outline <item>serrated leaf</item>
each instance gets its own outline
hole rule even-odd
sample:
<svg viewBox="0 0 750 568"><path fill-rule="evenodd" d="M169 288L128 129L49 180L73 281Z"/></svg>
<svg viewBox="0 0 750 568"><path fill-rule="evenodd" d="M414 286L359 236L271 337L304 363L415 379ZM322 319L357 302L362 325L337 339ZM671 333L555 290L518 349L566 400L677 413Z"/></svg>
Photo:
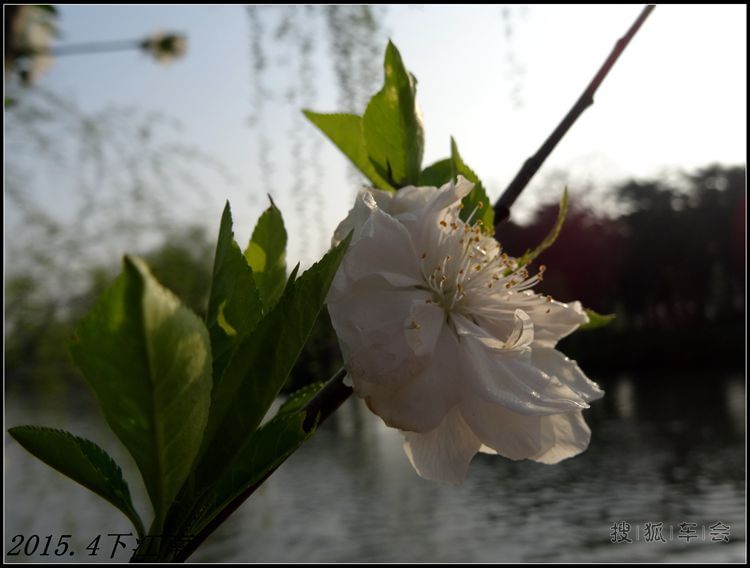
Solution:
<svg viewBox="0 0 750 568"><path fill-rule="evenodd" d="M102 296L78 328L70 351L96 397L109 425L131 454L139 468L156 513L155 530L159 529L168 508L187 476L198 451L208 416L211 388L211 353L208 333L203 323L171 293L156 281L143 261L134 257L125 257L123 273Z"/></svg>
<svg viewBox="0 0 750 568"><path fill-rule="evenodd" d="M306 414L304 407L323 387L325 383L317 382L295 392L281 407L274 418L259 428L237 454L222 474L196 501L178 532L184 535L194 535L201 531L207 524L227 506L251 487L260 482L282 463L314 433L315 427L305 432L304 425Z"/></svg>
<svg viewBox="0 0 750 568"><path fill-rule="evenodd" d="M346 155L359 171L369 179L375 187L391 191L395 189L385 178L379 175L370 160L365 145L361 117L353 114L322 114L303 109L304 115L316 126Z"/></svg>
<svg viewBox="0 0 750 568"><path fill-rule="evenodd" d="M476 173L465 164L459 153L455 140L451 137L451 156L452 178L455 179L460 174L475 185L472 190L462 201L463 207L460 214L461 219L466 222L471 218L471 224L475 224L480 221L485 230L489 232L494 231L494 211L481 181Z"/></svg>
<svg viewBox="0 0 750 568"><path fill-rule="evenodd" d="M266 312L274 305L283 291L286 280L286 253L287 235L281 214L271 198L271 204L260 217L253 232L251 239L244 253L245 258L250 267L261 299Z"/></svg>
<svg viewBox="0 0 750 568"><path fill-rule="evenodd" d="M420 173L418 185L421 186L429 186L440 187L453 179L453 167L451 159L447 158L434 163L426 168Z"/></svg>
<svg viewBox="0 0 750 568"><path fill-rule="evenodd" d="M567 188L565 188L559 206L558 214L555 223L550 231L540 244L533 250L529 249L519 258L518 263L519 267L527 265L540 255L543 251L550 247L556 240L562 228L568 209L568 195Z"/></svg>
<svg viewBox="0 0 750 568"><path fill-rule="evenodd" d="M210 335L211 343L214 390L219 386L225 368L238 343L255 327L262 314L262 303L255 282L254 274L234 238L231 208L227 202L222 216L215 256L206 322Z"/></svg>
<svg viewBox="0 0 750 568"><path fill-rule="evenodd" d="M169 515L165 530L169 534L185 534L185 523L200 517L205 511L205 494L211 494L213 485L227 475L237 483L244 483L243 479L232 475L237 458L249 451L254 433L289 375L310 333L324 302L331 283L351 239L350 235L297 279L298 264L290 276L282 296L274 307L240 345L226 370L221 390L213 400L208 424L200 457L188 484L186 484Z"/></svg>
<svg viewBox="0 0 750 568"><path fill-rule="evenodd" d="M285 289L290 286L296 281L298 272L299 272L300 267L300 263L298 262L292 270L287 280L287 283Z"/></svg>
<svg viewBox="0 0 750 568"><path fill-rule="evenodd" d="M124 479L120 468L116 463L102 448L90 441L73 435L63 430L34 426L21 426L8 429L9 433L22 446L33 455L50 466L106 500L123 512L133 524L139 536L143 536L145 531L141 520L132 503L128 485Z"/></svg>
<svg viewBox="0 0 750 568"><path fill-rule="evenodd" d="M206 430L205 451L197 471L199 484L204 485L218 474L243 446L258 426L286 380L306 341L325 300L330 285L349 242L350 236L294 281L289 281L282 296L276 305L238 347L224 374L221 389L212 401L211 415Z"/></svg>
<svg viewBox="0 0 750 568"><path fill-rule="evenodd" d="M593 310L586 308L584 310L589 319L587 323L580 326L577 330L591 330L606 326L615 319L615 314L609 314L605 315L599 314Z"/></svg>
<svg viewBox="0 0 750 568"><path fill-rule="evenodd" d="M372 97L362 118L362 123L366 150L370 160L378 174L387 180L393 187L398 188L418 183L424 147L424 136L422 120L416 104L416 78L406 70L396 46L389 41L384 61L385 83L382 89Z"/></svg>

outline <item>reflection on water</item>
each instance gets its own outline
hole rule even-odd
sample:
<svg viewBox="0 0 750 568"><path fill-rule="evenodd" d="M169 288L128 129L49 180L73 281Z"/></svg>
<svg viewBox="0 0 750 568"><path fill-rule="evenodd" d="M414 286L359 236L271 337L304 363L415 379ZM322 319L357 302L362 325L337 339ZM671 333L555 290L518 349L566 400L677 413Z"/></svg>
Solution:
<svg viewBox="0 0 750 568"><path fill-rule="evenodd" d="M196 561L293 562L363 562L662 561L686 562L745 561L745 393L743 377L621 377L604 385L608 394L585 413L594 435L588 452L555 466L478 455L473 461L466 482L459 488L439 486L416 477L403 453L400 436L369 414L359 401L350 401L299 451L191 558ZM14 535L71 535L72 558L6 556L6 561L108 560L116 538L105 535L131 531L127 521L106 504L27 455L6 434L6 554ZM27 422L62 427L101 443L124 465L139 510L148 511L143 489L135 483L134 467L101 426L99 418L77 408L40 409L9 399L6 427ZM629 522L631 543L610 543L613 523ZM665 543L644 541L644 523L662 523ZM719 521L730 528L730 543L711 542L710 527ZM695 522L698 536L688 542L678 537L679 524ZM86 545L98 534L103 535L97 557L84 557ZM126 561L130 553L119 549L114 560Z"/></svg>

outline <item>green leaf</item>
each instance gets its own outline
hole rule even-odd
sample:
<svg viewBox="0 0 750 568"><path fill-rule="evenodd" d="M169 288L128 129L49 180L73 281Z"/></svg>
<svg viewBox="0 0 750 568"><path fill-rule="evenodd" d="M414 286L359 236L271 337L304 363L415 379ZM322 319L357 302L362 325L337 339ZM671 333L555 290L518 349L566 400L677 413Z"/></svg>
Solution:
<svg viewBox="0 0 750 568"><path fill-rule="evenodd" d="M481 220L481 224L488 233L494 232L494 211L481 181L475 172L464 163L459 153L455 140L451 137L451 156L452 176L454 179L461 175L474 184L474 188L462 201L463 208L460 214L461 219L467 223L471 216L471 224L478 224Z"/></svg>
<svg viewBox="0 0 750 568"><path fill-rule="evenodd" d="M518 267L527 265L540 255L543 251L550 247L556 240L562 228L568 209L568 195L567 188L565 188L559 206L558 216L551 230L544 239L535 249L526 251L518 261Z"/></svg>
<svg viewBox="0 0 750 568"><path fill-rule="evenodd" d="M143 536L145 532L142 522L132 503L128 485L123 478L121 469L116 463L102 448L90 441L73 435L63 430L34 426L21 426L8 429L9 433L28 451L43 462L87 488L109 502L125 514L133 524L139 536Z"/></svg>
<svg viewBox="0 0 750 568"><path fill-rule="evenodd" d="M262 305L256 286L253 272L234 239L230 206L227 201L222 217L216 250L206 322L210 335L211 343L214 392L219 385L225 368L237 345L256 325L262 314Z"/></svg>
<svg viewBox="0 0 750 568"><path fill-rule="evenodd" d="M250 488L260 482L301 446L314 433L315 427L305 432L304 425L306 414L304 407L324 386L325 382L316 382L294 393L281 407L274 418L259 428L237 454L222 474L194 504L190 515L186 519L179 532L184 535L195 535L201 530L228 505Z"/></svg>
<svg viewBox="0 0 750 568"><path fill-rule="evenodd" d="M440 187L453 179L453 167L451 159L447 158L434 163L427 167L420 173L418 185L421 186L429 186Z"/></svg>
<svg viewBox="0 0 750 568"><path fill-rule="evenodd" d="M252 269L252 273L261 299L266 312L274 305L283 291L286 280L286 264L285 260L287 239L287 235L280 211L269 196L271 204L260 217L253 232L252 237L244 254L246 260Z"/></svg>
<svg viewBox="0 0 750 568"><path fill-rule="evenodd" d="M213 400L203 448L190 483L185 486L168 518L164 534L187 534L186 522L192 523L206 512L206 494L209 501L220 498L212 488L216 483L223 484L228 475L233 482L232 490L223 490L222 494L233 491L248 480L235 474L238 468L244 468L243 460L252 450L255 431L285 382L310 334L324 302L331 283L351 239L350 235L296 280L296 267L279 301L240 345L226 370L221 389Z"/></svg>
<svg viewBox="0 0 750 568"><path fill-rule="evenodd" d="M282 405L277 412L276 417L298 411L304 407L322 388L326 384L323 382L314 382L292 393Z"/></svg>
<svg viewBox="0 0 750 568"><path fill-rule="evenodd" d="M405 68L397 48L389 41L384 61L385 83L382 89L372 97L365 111L362 120L365 145L369 158L379 175L388 180L391 185L397 188L418 183L424 147L424 136L422 120L416 105L416 79Z"/></svg>
<svg viewBox="0 0 750 568"><path fill-rule="evenodd" d="M362 129L362 117L352 114L320 114L307 110L303 110L304 115L329 138L373 184L377 188L392 191L396 189L383 177L379 175L368 157Z"/></svg>
<svg viewBox="0 0 750 568"><path fill-rule="evenodd" d="M155 530L159 530L167 509L188 475L199 448L208 417L211 388L211 354L208 333L203 323L172 294L155 280L142 260L125 256L123 273L102 296L78 328L71 347L71 352L85 379L94 392L107 422L132 455L141 473L156 513Z"/></svg>
<svg viewBox="0 0 750 568"><path fill-rule="evenodd" d="M580 326L577 330L591 330L606 326L615 319L615 314L611 314L605 315L599 314L593 310L586 308L584 309L589 319L587 323Z"/></svg>
<svg viewBox="0 0 750 568"><path fill-rule="evenodd" d="M421 173L419 179L419 185L434 186L439 187L461 175L474 184L474 188L462 201L463 207L459 216L466 222L471 216L472 225L480 221L485 230L490 233L494 230L494 211L481 181L475 172L465 164L459 153L455 140L451 137L451 157L436 162L424 169Z"/></svg>
<svg viewBox="0 0 750 568"><path fill-rule="evenodd" d="M7 109L12 107L17 104L17 100L10 97L6 96L4 98L4 108Z"/></svg>
<svg viewBox="0 0 750 568"><path fill-rule="evenodd" d="M197 471L199 484L204 485L219 474L239 451L256 429L286 380L308 337L325 300L330 285L349 242L347 238L295 281L290 280L280 300L240 345L225 371L221 388L213 400L204 443L206 447Z"/></svg>

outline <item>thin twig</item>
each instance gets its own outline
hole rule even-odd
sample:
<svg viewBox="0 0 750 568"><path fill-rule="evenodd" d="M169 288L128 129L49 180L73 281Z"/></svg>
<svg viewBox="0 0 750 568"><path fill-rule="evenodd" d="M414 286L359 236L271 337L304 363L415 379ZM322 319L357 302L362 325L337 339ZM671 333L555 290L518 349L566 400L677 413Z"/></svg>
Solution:
<svg viewBox="0 0 750 568"><path fill-rule="evenodd" d="M107 53L121 51L127 51L142 48L143 40L119 40L115 41L92 42L66 45L54 47L17 49L13 51L13 55L17 57L42 56L51 56L58 57L68 55L88 54L97 53Z"/></svg>
<svg viewBox="0 0 750 568"><path fill-rule="evenodd" d="M518 173L494 205L495 221L496 227L509 217L511 207L520 194L559 142L582 113L587 108L593 104L596 91L629 43L654 8L654 5L646 5L642 11L625 35L617 41L614 48L606 60L580 97L560 123L535 154L527 159Z"/></svg>

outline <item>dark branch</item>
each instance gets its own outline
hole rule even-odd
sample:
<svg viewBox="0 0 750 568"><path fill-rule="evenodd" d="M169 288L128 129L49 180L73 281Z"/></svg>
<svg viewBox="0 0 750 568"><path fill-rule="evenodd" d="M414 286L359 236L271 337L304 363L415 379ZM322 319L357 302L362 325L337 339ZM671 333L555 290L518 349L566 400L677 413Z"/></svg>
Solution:
<svg viewBox="0 0 750 568"><path fill-rule="evenodd" d="M525 161L522 167L498 200L494 205L495 227L509 217L511 207L524 189L559 142L584 111L593 104L595 93L609 72L655 6L647 4L625 35L619 39L611 53L575 104L552 133L545 141L536 153Z"/></svg>

